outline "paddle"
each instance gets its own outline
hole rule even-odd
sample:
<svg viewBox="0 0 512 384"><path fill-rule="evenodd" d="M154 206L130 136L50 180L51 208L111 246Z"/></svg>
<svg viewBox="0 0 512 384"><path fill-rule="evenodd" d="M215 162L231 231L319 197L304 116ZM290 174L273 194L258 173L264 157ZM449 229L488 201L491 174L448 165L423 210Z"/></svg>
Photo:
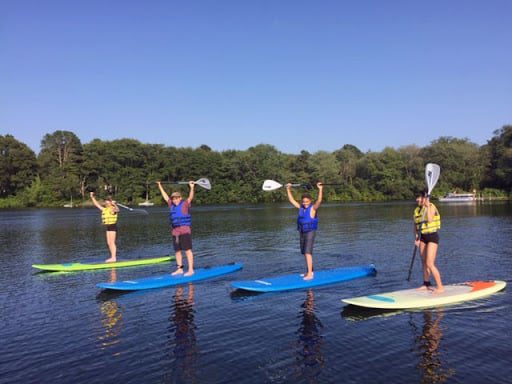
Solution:
<svg viewBox="0 0 512 384"><path fill-rule="evenodd" d="M440 168L438 164L428 163L425 168L425 176L427 187L427 197L430 198L431 193L439 178L440 174ZM408 274L407 281L410 281L413 266L418 247L415 244L412 259L410 265ZM418 234L421 235L421 233Z"/></svg>
<svg viewBox="0 0 512 384"><path fill-rule="evenodd" d="M200 178L193 183L207 190L211 190L211 185L209 179L205 178ZM161 181L162 184L178 184L183 185L187 184L188 186L189 182L187 181Z"/></svg>
<svg viewBox="0 0 512 384"><path fill-rule="evenodd" d="M273 191L283 187L283 185L273 180L265 180L263 184L262 189L265 191ZM309 185L310 184L306 184L294 183L296 184L291 184L292 187L306 187L306 189Z"/></svg>
<svg viewBox="0 0 512 384"><path fill-rule="evenodd" d="M135 209L124 205L117 202L116 201L116 205L128 210L129 211L135 213L140 213L146 215L148 215L148 212L146 210L142 209Z"/></svg>
<svg viewBox="0 0 512 384"><path fill-rule="evenodd" d="M265 191L273 191L283 187L283 185L273 180L265 180L262 189ZM313 185L309 184L305 184L295 183L296 184L291 184L292 187L302 187L307 189L311 189ZM331 186L338 185L342 185L338 183L322 183L323 186L327 185Z"/></svg>

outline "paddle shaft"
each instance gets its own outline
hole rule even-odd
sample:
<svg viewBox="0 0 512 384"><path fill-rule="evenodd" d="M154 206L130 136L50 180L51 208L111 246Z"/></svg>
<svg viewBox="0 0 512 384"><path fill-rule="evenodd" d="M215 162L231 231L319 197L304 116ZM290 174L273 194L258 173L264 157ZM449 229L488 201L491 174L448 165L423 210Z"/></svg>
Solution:
<svg viewBox="0 0 512 384"><path fill-rule="evenodd" d="M131 208L120 203L116 202L116 206L117 205L121 207L130 211L133 211L133 208Z"/></svg>
<svg viewBox="0 0 512 384"><path fill-rule="evenodd" d="M121 207L130 211L130 212L139 213L143 213L147 215L149 213L146 210L142 209L135 209L124 205L116 202L116 206L117 205Z"/></svg>
<svg viewBox="0 0 512 384"><path fill-rule="evenodd" d="M205 178L200 179L193 182L196 185L198 185L203 188L209 190L211 189L211 185L209 180ZM161 184L166 184L183 185L187 185L191 182L189 181L160 181Z"/></svg>
<svg viewBox="0 0 512 384"><path fill-rule="evenodd" d="M417 251L418 247L415 245L409 269L408 274L407 281L410 281L411 276L415 258Z"/></svg>

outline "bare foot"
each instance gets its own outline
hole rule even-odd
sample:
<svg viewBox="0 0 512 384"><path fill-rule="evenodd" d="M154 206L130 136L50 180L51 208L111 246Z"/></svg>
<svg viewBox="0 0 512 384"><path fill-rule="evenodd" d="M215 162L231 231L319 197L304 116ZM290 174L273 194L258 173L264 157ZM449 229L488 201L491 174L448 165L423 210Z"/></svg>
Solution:
<svg viewBox="0 0 512 384"><path fill-rule="evenodd" d="M115 263L117 261L116 258L110 258L106 260L105 259L105 263Z"/></svg>
<svg viewBox="0 0 512 384"><path fill-rule="evenodd" d="M314 278L314 274L312 273L308 274L306 274L303 278L303 280L312 280Z"/></svg>
<svg viewBox="0 0 512 384"><path fill-rule="evenodd" d="M190 271L186 271L188 272L183 275L185 276L192 276L194 274L194 270L188 270Z"/></svg>
<svg viewBox="0 0 512 384"><path fill-rule="evenodd" d="M440 287L433 289L432 292L434 294L440 294L444 292L444 287L442 287L438 288Z"/></svg>
<svg viewBox="0 0 512 384"><path fill-rule="evenodd" d="M423 286L418 287L417 290L432 290L434 289L429 286L421 285Z"/></svg>
<svg viewBox="0 0 512 384"><path fill-rule="evenodd" d="M178 268L173 272L172 271L171 275L179 275L183 274L183 270L182 268Z"/></svg>

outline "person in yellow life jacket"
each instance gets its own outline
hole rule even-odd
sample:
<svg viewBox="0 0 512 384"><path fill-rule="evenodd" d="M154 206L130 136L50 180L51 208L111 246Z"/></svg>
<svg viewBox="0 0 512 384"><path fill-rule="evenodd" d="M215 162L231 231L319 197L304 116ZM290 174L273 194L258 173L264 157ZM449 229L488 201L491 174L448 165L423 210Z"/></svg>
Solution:
<svg viewBox="0 0 512 384"><path fill-rule="evenodd" d="M430 200L426 191L422 191L417 196L416 201L418 205L414 212L415 246L419 247L422 260L423 272L423 285L418 289L431 289L430 276L432 275L436 283L436 287L432 293L442 293L444 289L439 271L435 265L439 241L439 236L438 231L441 227L441 220L439 212L437 208Z"/></svg>
<svg viewBox="0 0 512 384"><path fill-rule="evenodd" d="M107 243L110 253L110 258L104 261L108 263L111 262L116 262L117 260L116 233L117 235L117 221L119 209L114 200L109 196L104 200L105 206L102 205L96 200L94 192L90 192L90 196L93 203L102 213L102 222L105 227L106 231L106 239Z"/></svg>

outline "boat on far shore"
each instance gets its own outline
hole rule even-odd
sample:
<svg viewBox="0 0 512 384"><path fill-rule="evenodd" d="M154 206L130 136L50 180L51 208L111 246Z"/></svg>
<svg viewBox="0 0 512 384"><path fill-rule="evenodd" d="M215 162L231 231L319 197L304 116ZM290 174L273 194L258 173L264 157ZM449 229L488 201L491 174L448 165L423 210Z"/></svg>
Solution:
<svg viewBox="0 0 512 384"><path fill-rule="evenodd" d="M474 193L458 193L452 192L454 193L449 193L444 196L439 198L440 203L441 202L475 202L477 201L476 194Z"/></svg>
<svg viewBox="0 0 512 384"><path fill-rule="evenodd" d="M149 187L147 182L146 189L146 197L144 202L138 203L138 206L142 206L147 207L154 206L154 203L149 200Z"/></svg>

